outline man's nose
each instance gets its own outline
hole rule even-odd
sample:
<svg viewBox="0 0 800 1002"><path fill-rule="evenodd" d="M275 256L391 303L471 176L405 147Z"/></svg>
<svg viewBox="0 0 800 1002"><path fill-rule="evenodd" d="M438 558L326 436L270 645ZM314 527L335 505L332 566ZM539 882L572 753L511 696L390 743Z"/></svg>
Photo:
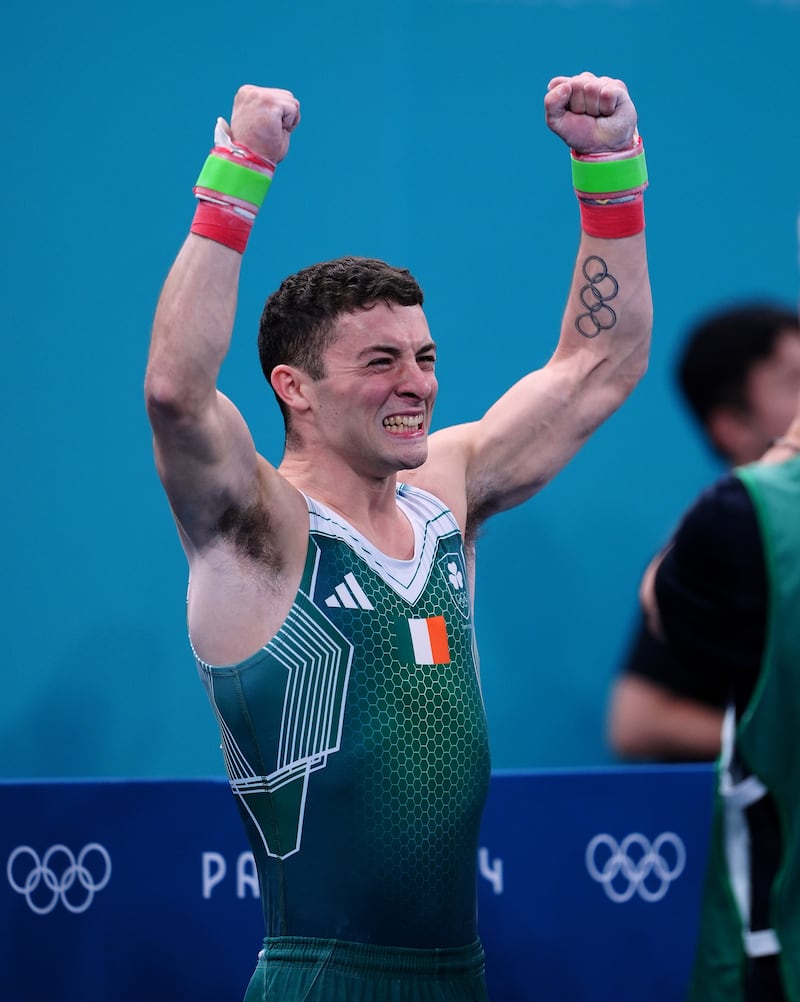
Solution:
<svg viewBox="0 0 800 1002"><path fill-rule="evenodd" d="M423 369L414 363L404 367L399 379L397 393L402 396L413 396L419 399L425 399L429 396L436 381L434 373Z"/></svg>

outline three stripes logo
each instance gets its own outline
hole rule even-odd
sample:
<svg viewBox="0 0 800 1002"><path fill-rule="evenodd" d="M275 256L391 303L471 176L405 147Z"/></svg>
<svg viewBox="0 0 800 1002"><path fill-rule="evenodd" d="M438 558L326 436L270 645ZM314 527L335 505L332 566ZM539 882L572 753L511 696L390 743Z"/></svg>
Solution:
<svg viewBox="0 0 800 1002"><path fill-rule="evenodd" d="M373 610L373 606L352 573L346 573L344 581L336 586L333 593L325 599L326 606L330 608L337 608L360 609L367 611Z"/></svg>
<svg viewBox="0 0 800 1002"><path fill-rule="evenodd" d="M400 657L403 662L418 665L449 664L451 659L447 624L443 615L424 618L405 618L397 620L397 635ZM342 608L354 610L373 611L374 607L353 574L349 572L325 600L327 608ZM447 569L452 579L451 584L455 590L463 590L463 578L457 579L459 568L449 557L450 562Z"/></svg>

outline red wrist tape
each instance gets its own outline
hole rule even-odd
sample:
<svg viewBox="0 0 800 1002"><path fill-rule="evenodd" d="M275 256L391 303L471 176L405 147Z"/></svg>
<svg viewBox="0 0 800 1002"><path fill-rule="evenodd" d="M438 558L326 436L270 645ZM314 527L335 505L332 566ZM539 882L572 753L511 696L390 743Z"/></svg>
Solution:
<svg viewBox="0 0 800 1002"><path fill-rule="evenodd" d="M630 201L614 204L594 204L579 201L581 225L584 232L589 235L606 239L616 239L636 235L645 229L644 208L644 199L640 196Z"/></svg>
<svg viewBox="0 0 800 1002"><path fill-rule="evenodd" d="M244 253L253 225L253 220L244 218L231 207L201 200L197 204L190 232L205 237L230 248L240 253Z"/></svg>

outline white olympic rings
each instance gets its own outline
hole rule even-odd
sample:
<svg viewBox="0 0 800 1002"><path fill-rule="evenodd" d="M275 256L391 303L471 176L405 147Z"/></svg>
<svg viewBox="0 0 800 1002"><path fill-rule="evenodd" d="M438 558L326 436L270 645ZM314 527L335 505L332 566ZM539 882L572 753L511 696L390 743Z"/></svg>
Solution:
<svg viewBox="0 0 800 1002"><path fill-rule="evenodd" d="M88 909L97 893L107 885L111 876L111 859L106 849L98 843L89 843L80 852L77 858L67 846L60 844L51 846L40 860L36 851L28 845L18 846L9 856L6 869L8 881L14 891L25 896L29 907L38 915L50 914L60 899L69 912L80 914ZM31 867L26 877L21 882L14 874L15 865L21 857L30 857ZM102 861L102 875L95 877L86 864L87 857L93 853L98 854ZM41 883L51 894L43 903L34 900L34 894ZM74 893L70 901L69 893L73 887L80 888L80 900L76 902ZM63 865L52 865L59 857L63 857Z"/></svg>
<svg viewBox="0 0 800 1002"><path fill-rule="evenodd" d="M663 832L651 843L642 833L632 833L625 837L620 844L609 834L597 834L588 844L585 855L585 863L590 876L602 885L608 898L617 903L627 902L636 892L644 901L655 902L664 897L671 882L678 878L685 868L686 850L683 842L677 834L670 832ZM598 865L598 850L604 846L609 852L602 866ZM624 887L615 886L614 880L619 876L628 882ZM651 875L659 881L657 887L648 886L647 881ZM668 858L661 852L667 846L672 847Z"/></svg>

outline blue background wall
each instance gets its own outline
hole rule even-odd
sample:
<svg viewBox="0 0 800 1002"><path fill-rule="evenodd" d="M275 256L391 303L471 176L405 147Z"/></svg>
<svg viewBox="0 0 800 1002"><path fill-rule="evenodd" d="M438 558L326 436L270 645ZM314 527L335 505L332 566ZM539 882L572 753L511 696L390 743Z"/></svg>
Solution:
<svg viewBox="0 0 800 1002"><path fill-rule="evenodd" d="M141 384L157 294L193 214L192 184L210 145L216 115L227 116L236 87L245 82L288 87L301 99L304 117L247 252L234 344L220 381L248 417L262 452L277 462L281 445L279 414L259 372L254 334L263 299L284 275L315 260L350 253L376 255L411 268L426 290L426 309L441 352L438 425L476 418L515 378L546 361L555 344L579 231L566 148L544 126L541 98L551 75L589 70L625 78L637 105L650 168L647 221L656 315L651 368L643 384L554 483L528 505L489 523L479 553L478 628L496 768L596 765L610 760L603 733L607 691L634 616L638 576L686 503L718 471L681 407L671 376L685 328L701 310L754 293L796 301L800 131L796 109L800 3L747 0L692 2L481 0L274 2L242 8L199 2L58 5L10 1L0 41L0 81L5 102L3 302L4 307L3 694L0 706L3 776L190 776L222 773L214 722L189 657L184 627L185 564L153 466Z"/></svg>

